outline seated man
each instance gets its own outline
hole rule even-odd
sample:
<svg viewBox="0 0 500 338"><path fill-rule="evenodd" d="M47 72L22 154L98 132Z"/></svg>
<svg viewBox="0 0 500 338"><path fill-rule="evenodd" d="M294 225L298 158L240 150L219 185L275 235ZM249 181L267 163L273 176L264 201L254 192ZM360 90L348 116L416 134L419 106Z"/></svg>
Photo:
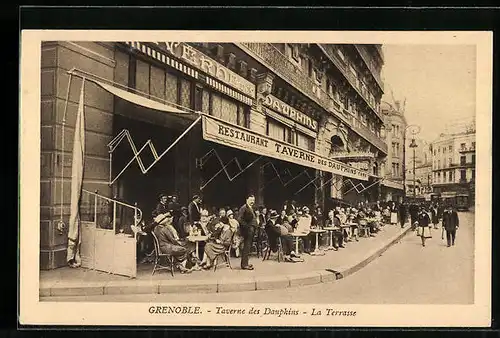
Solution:
<svg viewBox="0 0 500 338"><path fill-rule="evenodd" d="M340 226L341 222L339 218L335 216L335 214L333 210L331 210L328 214L328 218L326 224L327 227L331 227L336 229L334 230L333 231L333 246L337 252L338 248L346 248L343 244L344 240L344 235L341 227Z"/></svg>
<svg viewBox="0 0 500 338"><path fill-rule="evenodd" d="M166 212L163 218L157 220L157 225L154 230L154 233L158 239L159 245L161 252L171 256L174 260L181 273L188 273L195 269L200 269L198 265L198 261L195 255L195 244L181 239L179 237L177 231L172 224L173 217L170 212ZM191 268L186 267L189 264Z"/></svg>
<svg viewBox="0 0 500 338"><path fill-rule="evenodd" d="M278 223L279 217L277 211L271 211L266 226L265 230L267 234L271 251L276 252L278 247L278 238L281 238L282 247L284 258L286 262L292 262L301 261L299 255L294 252L293 247L294 246L293 237L289 234L293 229L291 224L293 220L293 216L288 216L287 221L282 224Z"/></svg>

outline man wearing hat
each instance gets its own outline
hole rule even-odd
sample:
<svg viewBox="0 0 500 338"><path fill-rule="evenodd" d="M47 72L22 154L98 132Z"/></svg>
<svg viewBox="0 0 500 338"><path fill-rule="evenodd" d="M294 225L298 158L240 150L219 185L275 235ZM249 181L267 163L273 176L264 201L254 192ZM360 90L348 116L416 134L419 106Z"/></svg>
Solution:
<svg viewBox="0 0 500 338"><path fill-rule="evenodd" d="M254 270L253 265L249 264L249 256L252 244L253 239L257 226L257 216L254 210L255 198L254 194L249 194L244 205L240 208L238 214L239 218L240 230L241 234L243 237L243 247L241 255L241 268L244 270Z"/></svg>
<svg viewBox="0 0 500 338"><path fill-rule="evenodd" d="M172 195L169 202L167 206L168 210L172 213L173 217L173 223L176 227L179 219L181 215L181 206L179 202L178 203L178 198L176 195Z"/></svg>
<svg viewBox="0 0 500 338"><path fill-rule="evenodd" d="M278 238L281 238L282 248L285 262L295 262L301 258L293 251L293 238L289 234L292 230L292 226L287 222L293 220L293 216L288 216L288 221L284 224L280 224L279 220L280 216L276 211L272 210L269 215L268 221L267 221L265 229L269 240L270 248L273 252L277 251Z"/></svg>
<svg viewBox="0 0 500 338"><path fill-rule="evenodd" d="M180 216L177 222L176 227L180 237L183 238L187 237L189 233L190 224L189 221L188 208L184 206L182 206L180 210Z"/></svg>
<svg viewBox="0 0 500 338"><path fill-rule="evenodd" d="M201 210L201 203L202 201L200 196L198 195L194 195L191 202L189 203L188 207L189 223L193 225L200 222Z"/></svg>
<svg viewBox="0 0 500 338"><path fill-rule="evenodd" d="M158 224L161 219L161 217L157 217L164 214L168 211L168 196L164 194L160 194L159 197L159 201L152 213L153 220Z"/></svg>
<svg viewBox="0 0 500 338"><path fill-rule="evenodd" d="M446 231L447 243L447 247L454 246L455 243L456 231L459 226L459 222L458 213L453 209L451 205L447 205L446 209L444 210L442 224L443 227Z"/></svg>

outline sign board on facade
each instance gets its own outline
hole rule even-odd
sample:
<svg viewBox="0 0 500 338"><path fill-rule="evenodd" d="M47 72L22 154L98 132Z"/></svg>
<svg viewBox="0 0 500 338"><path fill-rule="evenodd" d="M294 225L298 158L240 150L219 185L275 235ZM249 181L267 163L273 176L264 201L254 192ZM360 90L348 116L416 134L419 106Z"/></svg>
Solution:
<svg viewBox="0 0 500 338"><path fill-rule="evenodd" d="M307 151L287 143L275 140L247 129L241 128L211 117L203 116L203 139L257 154L270 157L335 174L361 180L368 180L368 173L348 165L322 156L313 152Z"/></svg>
<svg viewBox="0 0 500 338"><path fill-rule="evenodd" d="M215 78L248 96L255 98L255 85L241 76L209 57L192 47L182 42L158 42L157 45L163 50L190 64L199 70Z"/></svg>
<svg viewBox="0 0 500 338"><path fill-rule="evenodd" d="M370 169L370 162L366 161L351 161L347 162L350 166L360 170L367 171Z"/></svg>
<svg viewBox="0 0 500 338"><path fill-rule="evenodd" d="M307 115L295 109L284 102L277 98L272 95L267 95L264 100L262 104L267 107L280 114L287 117L300 124L312 130L317 131L318 129L318 122Z"/></svg>

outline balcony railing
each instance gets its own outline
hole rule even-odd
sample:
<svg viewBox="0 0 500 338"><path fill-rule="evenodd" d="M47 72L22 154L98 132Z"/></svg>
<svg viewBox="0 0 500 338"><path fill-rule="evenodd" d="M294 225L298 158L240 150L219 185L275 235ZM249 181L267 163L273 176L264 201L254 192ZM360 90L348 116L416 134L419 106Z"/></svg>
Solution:
<svg viewBox="0 0 500 338"><path fill-rule="evenodd" d="M459 153L474 152L475 152L475 147L463 147L465 148L461 148L459 149Z"/></svg>
<svg viewBox="0 0 500 338"><path fill-rule="evenodd" d="M347 68L347 64L339 60L333 51L331 46L326 45L322 44L318 44L319 47L323 52L330 60L340 71L348 81L351 85L358 93L375 114L383 121L383 118L380 112L380 108L375 107L372 103L370 98L367 92L362 89L357 78L350 72L349 72Z"/></svg>
<svg viewBox="0 0 500 338"><path fill-rule="evenodd" d="M283 79L299 90L310 99L318 104L326 110L332 113L344 123L348 125L351 129L377 148L387 155L387 146L385 142L379 138L344 108L342 104L335 100L304 73L302 69L289 60L290 59L274 46L268 43L256 43L245 42L235 44L264 65L269 68Z"/></svg>
<svg viewBox="0 0 500 338"><path fill-rule="evenodd" d="M380 77L379 73L377 71L373 66L371 62L372 57L369 54L365 49L364 46L356 45L354 45L364 62L370 71L371 74L381 89L384 90L384 86L383 82Z"/></svg>

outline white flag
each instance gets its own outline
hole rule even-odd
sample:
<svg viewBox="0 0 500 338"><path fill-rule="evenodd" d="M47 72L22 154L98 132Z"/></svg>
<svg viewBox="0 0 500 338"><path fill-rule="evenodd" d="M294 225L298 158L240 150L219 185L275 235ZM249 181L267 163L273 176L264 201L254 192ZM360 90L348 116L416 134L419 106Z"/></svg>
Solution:
<svg viewBox="0 0 500 338"><path fill-rule="evenodd" d="M83 79L82 84L78 109L75 127L74 140L72 156L72 169L71 192L71 202L70 217L68 229L68 240L67 261L70 266L77 267L81 265L80 249L81 239L81 228L79 206L82 189L84 165L85 143L85 127L84 104L84 91L85 79Z"/></svg>

